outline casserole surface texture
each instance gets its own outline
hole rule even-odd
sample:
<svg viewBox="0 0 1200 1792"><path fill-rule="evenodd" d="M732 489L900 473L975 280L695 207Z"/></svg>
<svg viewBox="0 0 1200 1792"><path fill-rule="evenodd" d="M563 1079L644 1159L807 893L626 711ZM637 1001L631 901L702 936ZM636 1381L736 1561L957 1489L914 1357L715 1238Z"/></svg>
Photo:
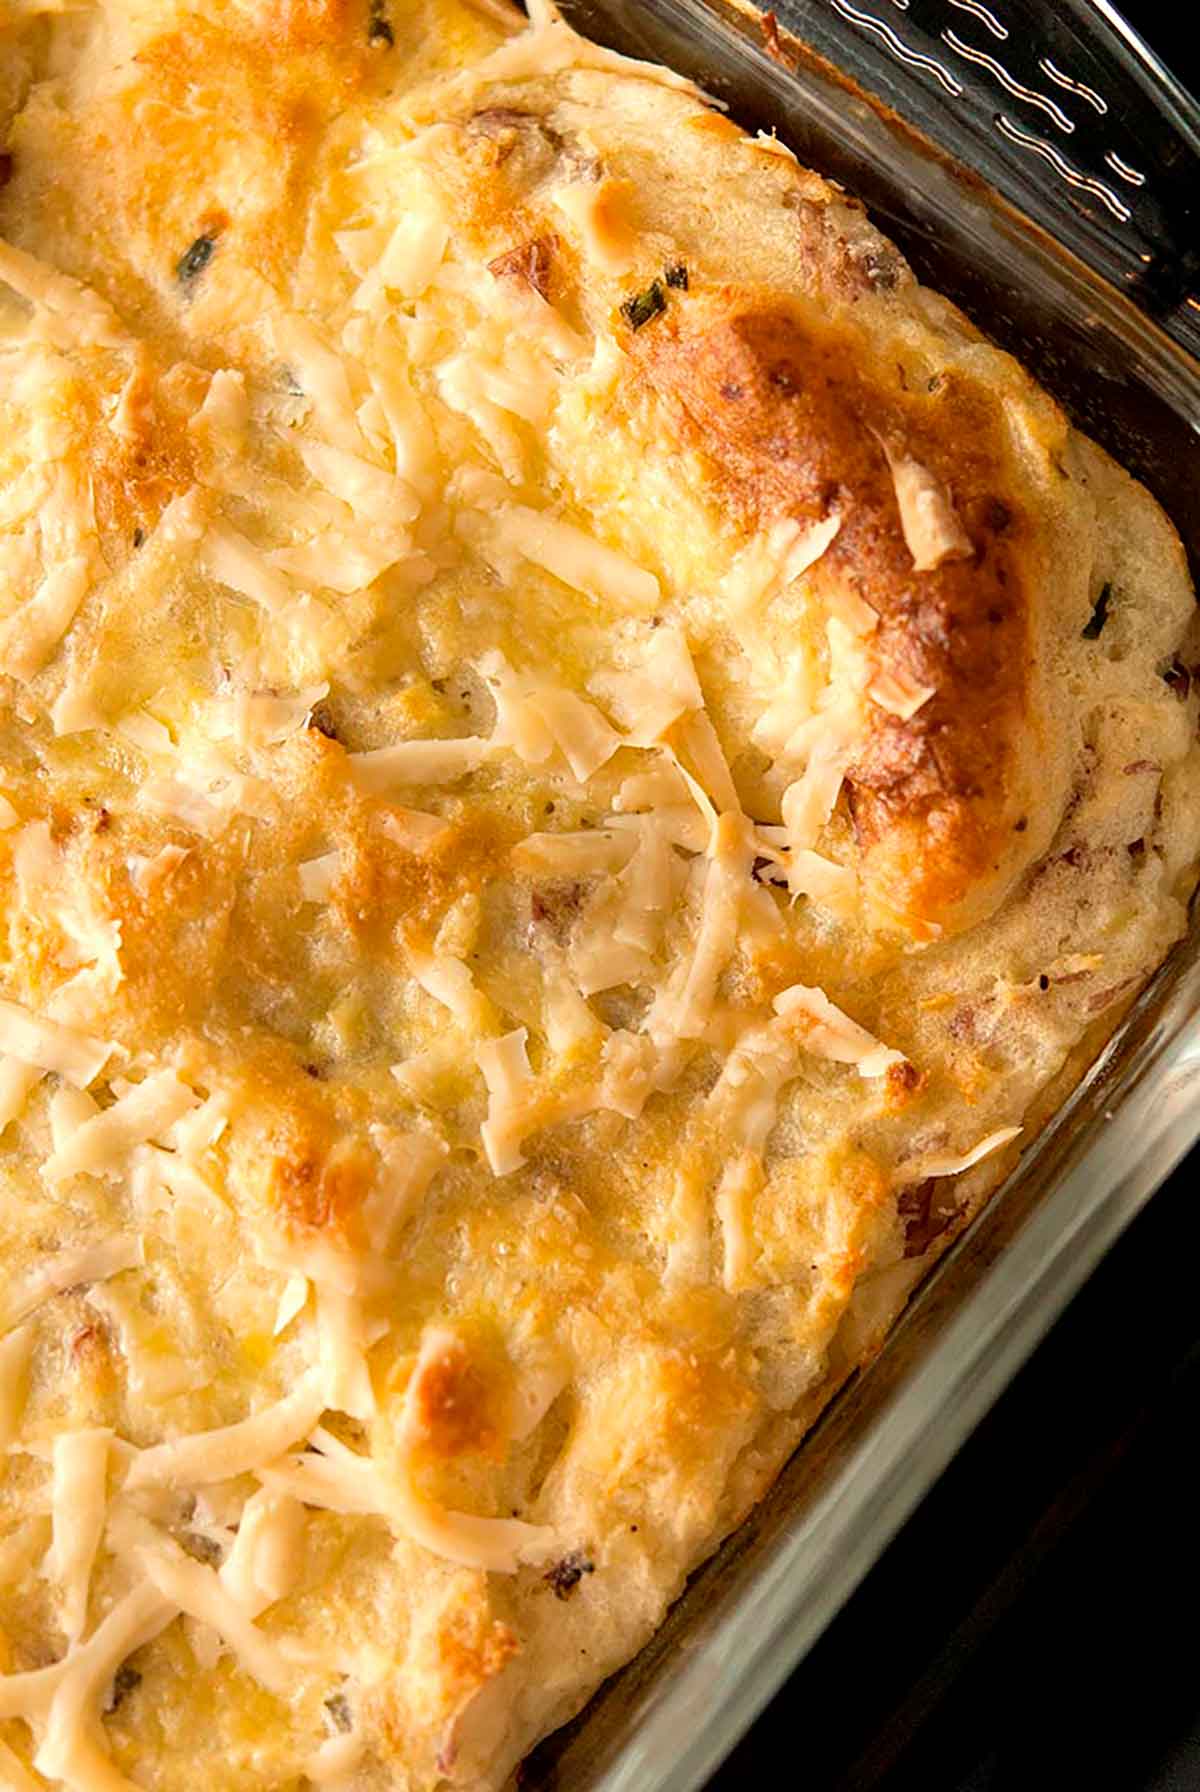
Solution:
<svg viewBox="0 0 1200 1792"><path fill-rule="evenodd" d="M541 8L532 23L482 0L141 1L2 10L0 92L0 1783L80 1789L492 1788L651 1634L688 1574L745 1516L838 1383L874 1350L912 1287L1055 1109L1185 924L1200 826L1193 597L1179 540L1157 505L952 306L923 288L857 205L770 141L748 139L684 80L594 48Z"/></svg>

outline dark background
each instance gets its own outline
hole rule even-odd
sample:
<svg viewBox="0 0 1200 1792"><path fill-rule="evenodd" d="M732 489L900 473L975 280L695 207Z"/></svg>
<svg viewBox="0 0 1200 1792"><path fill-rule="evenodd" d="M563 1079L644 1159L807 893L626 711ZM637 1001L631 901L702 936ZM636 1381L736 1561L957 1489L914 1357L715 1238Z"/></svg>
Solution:
<svg viewBox="0 0 1200 1792"><path fill-rule="evenodd" d="M832 1626L712 1783L711 1792L800 1787L815 1792L1200 1792L1200 1529L1196 1434L1200 1408L1200 1155L1196 1152L1127 1232ZM1193 93L1200 87L1200 3L1178 0L1168 7L1123 0L1122 10Z"/></svg>

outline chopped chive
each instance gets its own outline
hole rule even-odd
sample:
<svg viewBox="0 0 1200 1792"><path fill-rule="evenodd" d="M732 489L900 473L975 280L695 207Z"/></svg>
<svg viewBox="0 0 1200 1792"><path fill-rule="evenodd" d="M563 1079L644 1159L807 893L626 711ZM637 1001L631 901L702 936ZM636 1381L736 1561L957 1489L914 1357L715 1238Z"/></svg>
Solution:
<svg viewBox="0 0 1200 1792"><path fill-rule="evenodd" d="M666 297L661 282L656 279L644 290L621 304L620 312L634 331L639 330L666 309Z"/></svg>
<svg viewBox="0 0 1200 1792"><path fill-rule="evenodd" d="M1111 583L1105 582L1094 605L1092 616L1082 631L1082 638L1088 640L1097 640L1106 624L1112 593Z"/></svg>
<svg viewBox="0 0 1200 1792"><path fill-rule="evenodd" d="M570 1597L584 1575L591 1575L594 1571L594 1564L583 1551L575 1550L567 1554L559 1561L553 1564L543 1576L544 1581L552 1588L557 1598L564 1600Z"/></svg>
<svg viewBox="0 0 1200 1792"><path fill-rule="evenodd" d="M113 1714L142 1681L142 1673L124 1662L116 1671L104 1709L106 1714Z"/></svg>
<svg viewBox="0 0 1200 1792"><path fill-rule="evenodd" d="M194 281L207 266L215 251L214 239L206 235L201 235L189 247L176 265L176 274L181 283L187 285Z"/></svg>
<svg viewBox="0 0 1200 1792"><path fill-rule="evenodd" d="M675 263L665 269L665 281L669 288L687 291L689 284L689 278L687 266L682 263Z"/></svg>
<svg viewBox="0 0 1200 1792"><path fill-rule="evenodd" d="M341 1733L349 1732L353 1726L352 1714L346 1696L340 1692L327 1697L324 1702L325 1708L335 1729Z"/></svg>
<svg viewBox="0 0 1200 1792"><path fill-rule="evenodd" d="M368 43L383 43L389 47L393 46L395 41L393 28L386 15L385 0L370 0L368 27Z"/></svg>

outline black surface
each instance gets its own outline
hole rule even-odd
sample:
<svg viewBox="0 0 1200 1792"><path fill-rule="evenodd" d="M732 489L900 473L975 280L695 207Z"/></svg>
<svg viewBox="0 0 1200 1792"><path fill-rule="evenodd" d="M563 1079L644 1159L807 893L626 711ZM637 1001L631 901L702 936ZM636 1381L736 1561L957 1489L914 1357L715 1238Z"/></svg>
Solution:
<svg viewBox="0 0 1200 1792"><path fill-rule="evenodd" d="M1200 1790L1200 1544L1195 1435L1200 1405L1200 1151L1136 1220L832 1626L712 1783L711 1792L802 1786L809 1792L1178 1792ZM1200 10L1192 3L1161 9L1129 1L1124 12L1194 93L1200 86Z"/></svg>
<svg viewBox="0 0 1200 1792"><path fill-rule="evenodd" d="M820 1792L1025 1792L1040 1787L1173 1790L1200 1786L1200 1692L1195 1634L1200 1578L1193 1435L1200 1392L1200 1343L1195 1288L1200 1222L1196 1169L1188 1163L1135 1222L716 1780L720 1792L778 1784L778 1763L795 1762L795 1783Z"/></svg>

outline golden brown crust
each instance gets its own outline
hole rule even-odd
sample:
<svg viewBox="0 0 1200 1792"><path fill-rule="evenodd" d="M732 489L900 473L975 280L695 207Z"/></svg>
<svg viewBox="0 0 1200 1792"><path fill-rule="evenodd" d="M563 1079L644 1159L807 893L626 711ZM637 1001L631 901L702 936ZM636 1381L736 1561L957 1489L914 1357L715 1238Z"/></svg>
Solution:
<svg viewBox="0 0 1200 1792"><path fill-rule="evenodd" d="M880 372L869 342L767 292L728 288L690 294L653 327L627 334L627 350L653 386L676 405L682 438L700 450L722 498L746 528L764 528L782 516L815 522L837 511L842 527L815 572L815 584L843 584L866 601L881 619L872 644L874 663L936 693L906 721L876 708L847 775L848 800L870 880L882 905L917 924L954 925L959 910L979 911L982 888L1012 882L1015 830L1023 801L1015 743L1026 727L1031 638L1020 559L1021 503L1006 466L995 407L954 377L938 380L936 392L915 393ZM884 444L919 461L949 488L972 541L974 557L917 573L905 539Z"/></svg>

